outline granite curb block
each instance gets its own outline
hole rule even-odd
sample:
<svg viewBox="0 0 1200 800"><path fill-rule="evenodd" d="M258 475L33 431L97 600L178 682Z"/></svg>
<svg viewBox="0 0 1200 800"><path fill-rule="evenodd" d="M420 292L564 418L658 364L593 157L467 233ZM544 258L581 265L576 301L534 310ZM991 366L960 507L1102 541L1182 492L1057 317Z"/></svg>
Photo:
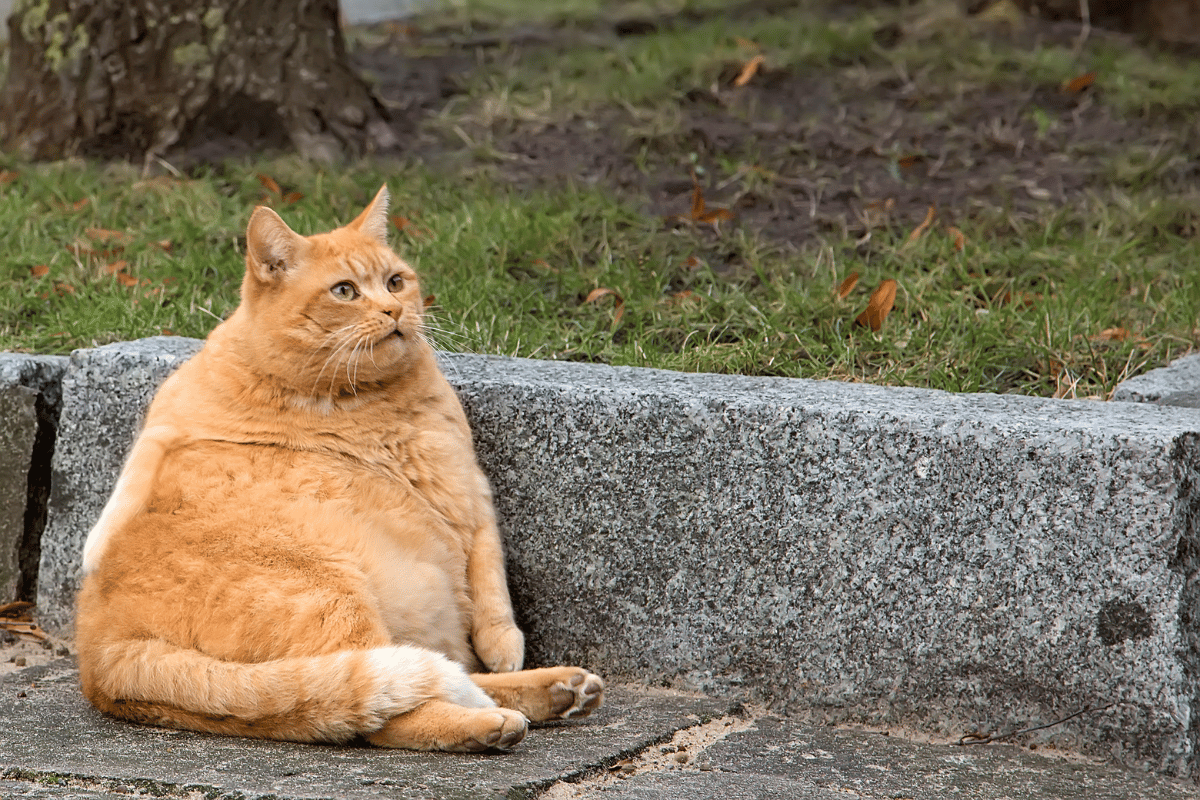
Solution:
<svg viewBox="0 0 1200 800"><path fill-rule="evenodd" d="M481 461L493 484L509 550L510 581L532 663L576 662L608 675L710 692L751 695L818 720L903 724L948 733L1009 730L1054 722L1083 709L1094 710L1037 734L1040 739L1175 776L1194 776L1200 725L1200 536L1195 525L1200 504L1200 411L1137 404L1073 402L781 379L716 376L472 356L445 356L444 365L472 420ZM75 352L66 376L49 523L43 541L38 604L45 624L68 633L82 540L102 505L154 387L200 344L165 337Z"/></svg>
<svg viewBox="0 0 1200 800"><path fill-rule="evenodd" d="M0 353L0 452L0 603L32 591L36 579L37 549L44 526L49 489L49 456L53 452L56 428L61 402L60 384L68 362L67 357Z"/></svg>
<svg viewBox="0 0 1200 800"><path fill-rule="evenodd" d="M1155 369L1134 377L1120 384L1113 393L1112 400L1122 402L1138 402L1194 408L1200 408L1200 354L1191 354L1177 359L1166 367Z"/></svg>

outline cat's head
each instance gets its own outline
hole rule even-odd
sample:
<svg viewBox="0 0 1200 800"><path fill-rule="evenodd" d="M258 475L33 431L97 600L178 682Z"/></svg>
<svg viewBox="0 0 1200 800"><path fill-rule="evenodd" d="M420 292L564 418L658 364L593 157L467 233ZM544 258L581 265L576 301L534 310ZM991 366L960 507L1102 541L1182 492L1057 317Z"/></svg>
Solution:
<svg viewBox="0 0 1200 800"><path fill-rule="evenodd" d="M385 185L355 221L329 232L308 236L297 235L271 208L257 207L247 228L246 272L242 287L242 304L238 311L241 344L257 373L274 377L293 390L316 397L333 398L357 393L362 388L387 382L405 373L417 361L431 356L423 334L423 302L416 274L387 244L389 195Z"/></svg>

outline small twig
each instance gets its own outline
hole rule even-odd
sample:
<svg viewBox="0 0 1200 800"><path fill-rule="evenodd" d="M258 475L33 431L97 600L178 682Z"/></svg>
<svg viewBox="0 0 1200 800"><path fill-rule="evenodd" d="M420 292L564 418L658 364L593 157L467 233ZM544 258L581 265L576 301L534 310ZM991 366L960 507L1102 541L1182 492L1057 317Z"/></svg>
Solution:
<svg viewBox="0 0 1200 800"><path fill-rule="evenodd" d="M987 744L1009 740L1017 736L1053 727L1085 714L1107 710L1119 703L1113 702L1103 706L1086 708L1055 721L1041 725L1013 731L999 735L975 733L969 733L962 736L956 744L960 746Z"/></svg>
<svg viewBox="0 0 1200 800"><path fill-rule="evenodd" d="M1079 0L1080 13L1081 17L1081 28L1079 36L1076 42L1075 49L1077 54L1081 50L1083 45L1089 37L1091 28L1089 0Z"/></svg>

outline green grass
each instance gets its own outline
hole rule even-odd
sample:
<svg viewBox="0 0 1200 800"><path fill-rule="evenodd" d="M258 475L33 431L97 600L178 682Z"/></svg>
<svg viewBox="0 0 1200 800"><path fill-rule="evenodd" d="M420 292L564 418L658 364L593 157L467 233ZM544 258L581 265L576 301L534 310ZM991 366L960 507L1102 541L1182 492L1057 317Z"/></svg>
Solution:
<svg viewBox="0 0 1200 800"><path fill-rule="evenodd" d="M201 338L237 304L245 223L254 204L267 201L301 234L349 221L385 181L393 192L393 212L413 221L393 242L423 277L435 338L444 349L702 371L826 378L973 391L1104 398L1120 380L1194 349L1200 340L1200 213L1195 194L1169 193L1162 181L1183 169L1178 149L1139 146L1119 151L1110 158L1110 186L1078 201L1031 215L996 208L963 218L964 250L938 225L911 243L908 227L875 228L868 248L835 231L809 243L778 242L750 231L664 221L637 201L569 178L537 189L511 186L490 170L369 161L331 168L286 158L232 164L192 178L143 177L130 167L77 161L39 165L7 161L17 177L0 189L0 349L54 353L166 332ZM440 126L473 116L515 120L638 105L652 127L678 124L669 104L691 86L704 86L747 54L735 35L756 41L774 65L822 69L850 58L843 71L894 69L940 86L976 87L996 81L1055 86L1086 67L1066 48L998 50L961 27L939 22L887 54L873 44L872 33L893 10L830 19L802 8L787 16L733 24L718 20L622 41L618 47L592 46L496 61L476 77L467 98L443 114ZM1101 45L1090 67L1123 77L1106 81L1104 99L1125 113L1183 113L1200 108L1200 78L1194 65ZM536 23L583 24L604 4L579 0L566 4L521 3L521 12ZM873 288L886 278L898 281L896 307L878 333L853 324ZM514 19L513 4L454 4L447 20ZM851 272L861 276L854 290L840 299L837 288ZM257 177L261 172L279 182L282 194L269 194ZM107 268L123 260L124 283ZM613 292L587 303L597 287Z"/></svg>
<svg viewBox="0 0 1200 800"><path fill-rule="evenodd" d="M8 257L0 273L0 348L54 352L164 332L201 337L236 304L242 258L240 237L250 209L265 193L255 174L262 171L305 198L279 209L296 230L313 233L349 219L385 179L394 191L393 211L410 218L418 230L394 235L397 248L422 273L426 292L435 295L431 324L445 349L707 371L847 379L972 391L1099 395L1111 390L1119 378L1195 346L1200 291L1194 277L1200 258L1198 244L1155 228L1156 205L1125 207L1096 197L1087 224L1065 211L1014 236L970 243L962 254L936 230L910 246L902 234L869 260L830 246L804 253L739 234L726 242L746 263L736 276L723 276L690 258L711 245L711 233L701 228L667 226L592 188L517 193L479 177L464 184L401 165L366 165L335 174L287 159L230 169L223 178L137 180L128 170L84 165L25 166L0 199L0 241ZM896 307L878 334L852 324L872 288L885 277L899 281ZM79 257L68 250L90 227L130 231L133 237L119 254ZM141 285L125 287L102 269L119 257ZM846 299L837 298L837 285L851 272L860 272L859 285ZM619 319L614 296L583 302L598 287L613 289L624 301ZM1097 339L1109 327L1129 330L1125 340ZM46 264L50 273L35 279L29 268ZM170 241L169 253L154 242Z"/></svg>

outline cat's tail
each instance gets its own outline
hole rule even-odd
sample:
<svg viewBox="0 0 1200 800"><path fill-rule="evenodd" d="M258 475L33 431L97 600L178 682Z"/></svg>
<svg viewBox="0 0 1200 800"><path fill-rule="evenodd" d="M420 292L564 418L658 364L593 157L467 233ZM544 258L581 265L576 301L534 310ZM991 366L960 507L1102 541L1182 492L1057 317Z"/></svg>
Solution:
<svg viewBox="0 0 1200 800"><path fill-rule="evenodd" d="M79 654L84 693L101 711L139 723L232 735L311 742L338 742L380 729L389 719L436 698L469 707L491 707L495 703L472 682L463 668L438 653L412 646L392 646L254 663L227 662L155 639L105 644Z"/></svg>

